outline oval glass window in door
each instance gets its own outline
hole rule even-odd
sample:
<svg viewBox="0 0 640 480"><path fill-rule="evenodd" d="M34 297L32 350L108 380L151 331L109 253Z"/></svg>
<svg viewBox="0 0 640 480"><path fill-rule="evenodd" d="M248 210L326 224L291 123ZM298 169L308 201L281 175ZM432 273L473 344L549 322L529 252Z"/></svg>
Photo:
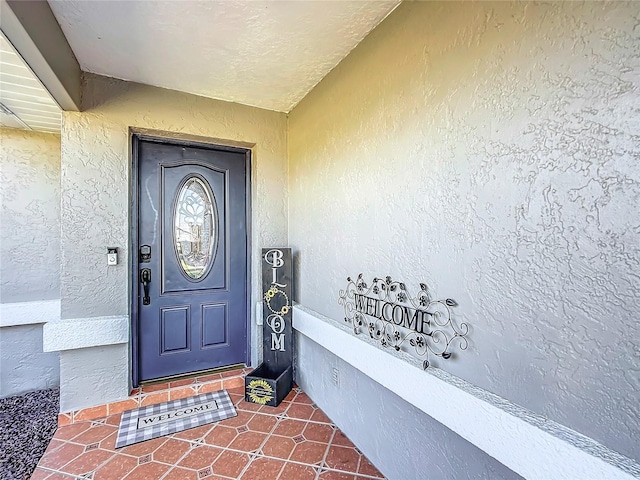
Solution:
<svg viewBox="0 0 640 480"><path fill-rule="evenodd" d="M173 237L176 254L181 268L186 277L192 280L199 280L206 276L214 260L217 241L216 221L217 209L212 191L206 181L197 176L191 176L182 181L182 186L178 192L174 205L173 218L174 230Z"/></svg>

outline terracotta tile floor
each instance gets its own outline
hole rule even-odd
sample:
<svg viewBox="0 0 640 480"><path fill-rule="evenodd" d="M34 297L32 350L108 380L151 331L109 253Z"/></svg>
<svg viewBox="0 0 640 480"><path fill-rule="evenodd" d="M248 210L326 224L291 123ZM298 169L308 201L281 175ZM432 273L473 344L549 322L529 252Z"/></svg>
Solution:
<svg viewBox="0 0 640 480"><path fill-rule="evenodd" d="M295 480L358 480L383 477L351 442L312 401L306 394L296 387L278 408L260 406L243 401L243 388L228 390L238 411L237 417L114 450L114 444L121 414L115 414L101 419L76 423L59 428L31 479L66 480L77 479L110 480L182 480L190 479Z"/></svg>

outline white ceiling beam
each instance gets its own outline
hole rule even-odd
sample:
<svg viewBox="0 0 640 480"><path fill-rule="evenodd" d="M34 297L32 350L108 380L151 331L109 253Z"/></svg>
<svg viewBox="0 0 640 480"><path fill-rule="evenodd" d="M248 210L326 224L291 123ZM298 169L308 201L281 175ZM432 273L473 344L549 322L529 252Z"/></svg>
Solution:
<svg viewBox="0 0 640 480"><path fill-rule="evenodd" d="M79 111L81 106L81 69L61 29L46 0L25 1L11 0L0 0L0 28L6 37L63 110L68 111Z"/></svg>

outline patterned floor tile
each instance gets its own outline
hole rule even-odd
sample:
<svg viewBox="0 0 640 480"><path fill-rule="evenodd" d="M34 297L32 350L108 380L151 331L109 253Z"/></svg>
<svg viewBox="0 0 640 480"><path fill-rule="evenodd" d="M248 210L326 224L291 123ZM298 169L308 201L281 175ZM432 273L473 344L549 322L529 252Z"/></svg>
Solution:
<svg viewBox="0 0 640 480"><path fill-rule="evenodd" d="M162 477L171 467L168 465L162 464L155 462L149 462L142 465L139 465L132 470L125 478L127 480L143 480L158 479Z"/></svg>
<svg viewBox="0 0 640 480"><path fill-rule="evenodd" d="M277 479L286 462L278 460L259 457L252 461L247 467L241 476L241 480L254 480Z"/></svg>
<svg viewBox="0 0 640 480"><path fill-rule="evenodd" d="M310 420L316 422L318 422L330 424L332 423L328 416L321 410L320 409L316 409L312 415Z"/></svg>
<svg viewBox="0 0 640 480"><path fill-rule="evenodd" d="M99 443L99 447L105 450L114 451L115 449L115 445L117 438L117 431L111 434Z"/></svg>
<svg viewBox="0 0 640 480"><path fill-rule="evenodd" d="M278 407L268 407L245 402L243 388L228 389L239 416L230 419L132 445L116 450L114 446L120 413L89 421L74 423L59 428L33 476L33 480L77 480L85 477L94 480L294 480L364 480L384 477L314 403L308 395L297 386ZM186 394L185 388L207 385L189 380L174 382L175 396ZM148 398L158 394L172 396L170 391L139 394Z"/></svg>
<svg viewBox="0 0 640 480"><path fill-rule="evenodd" d="M353 474L348 474L343 472L329 471L325 471L319 475L318 480L357 480Z"/></svg>
<svg viewBox="0 0 640 480"><path fill-rule="evenodd" d="M168 440L168 437L161 437L154 439L124 447L118 450L121 453L137 457L153 453L157 449Z"/></svg>
<svg viewBox="0 0 640 480"><path fill-rule="evenodd" d="M158 462L174 465L191 449L191 445L189 442L170 438L153 453L153 459Z"/></svg>
<svg viewBox="0 0 640 480"><path fill-rule="evenodd" d="M94 471L97 468L101 466L115 454L104 450L97 449L82 454L72 461L65 465L64 472L72 474L79 475Z"/></svg>
<svg viewBox="0 0 640 480"><path fill-rule="evenodd" d="M49 453L54 450L65 444L67 442L53 438L48 445L45 453Z"/></svg>
<svg viewBox="0 0 640 480"><path fill-rule="evenodd" d="M174 467L167 473L163 480L194 480L198 479L198 473L194 471L178 467ZM211 479L213 475L209 476L202 476L201 478Z"/></svg>
<svg viewBox="0 0 640 480"><path fill-rule="evenodd" d="M91 422L82 422L58 428L55 434L55 439L63 441L66 440L70 440L79 435L83 432L91 427Z"/></svg>
<svg viewBox="0 0 640 480"><path fill-rule="evenodd" d="M229 448L245 452L254 452L258 450L263 443L267 437L267 434L256 432L250 431L246 431L246 432L239 434L229 446Z"/></svg>
<svg viewBox="0 0 640 480"><path fill-rule="evenodd" d="M75 480L78 478L77 477L57 472L56 473L52 473L52 475L48 477L47 476L47 480Z"/></svg>
<svg viewBox="0 0 640 480"><path fill-rule="evenodd" d="M110 425L116 426L117 427L119 426L122 415L122 413L118 413L110 415L105 419L105 424Z"/></svg>
<svg viewBox="0 0 640 480"><path fill-rule="evenodd" d="M94 480L120 480L126 476L131 471L138 466L138 460L137 458L124 455L116 455L107 462L97 469L94 475Z"/></svg>
<svg viewBox="0 0 640 480"><path fill-rule="evenodd" d="M65 465L69 463L84 453L84 446L76 444L67 443L49 453L45 453L38 465L38 466L50 469L59 470Z"/></svg>
<svg viewBox="0 0 640 480"><path fill-rule="evenodd" d="M245 402L243 397L239 397L238 399L237 397L235 404L238 409L247 411L252 412L259 412L262 407L261 405L249 402Z"/></svg>
<svg viewBox="0 0 640 480"><path fill-rule="evenodd" d="M318 464L323 461L328 445L323 443L304 441L295 446L290 458L290 460L311 465Z"/></svg>
<svg viewBox="0 0 640 480"><path fill-rule="evenodd" d="M262 448L262 453L266 456L284 459L288 459L296 445L296 444L292 439L288 437L272 435L266 441Z"/></svg>
<svg viewBox="0 0 640 480"><path fill-rule="evenodd" d="M315 469L309 466L292 463L287 463L285 467L282 471L280 475L279 480L315 480L316 476L316 472Z"/></svg>
<svg viewBox="0 0 640 480"><path fill-rule="evenodd" d="M340 430L336 431L335 435L332 441L332 445L344 446L347 447L355 447L355 446Z"/></svg>
<svg viewBox="0 0 640 480"><path fill-rule="evenodd" d="M325 460L326 466L332 469L348 472L357 473L358 471L361 455L353 448L338 446L331 446L329 449Z"/></svg>
<svg viewBox="0 0 640 480"><path fill-rule="evenodd" d="M286 413L287 417L296 419L307 420L311 419L315 410L311 405L294 403L287 409Z"/></svg>
<svg viewBox="0 0 640 480"><path fill-rule="evenodd" d="M192 449L184 456L177 465L178 466L195 470L200 470L209 467L213 464L223 451L218 448L204 445Z"/></svg>
<svg viewBox="0 0 640 480"><path fill-rule="evenodd" d="M249 456L246 454L225 450L216 461L213 466L213 473L233 478L237 478L241 473L249 462Z"/></svg>
<svg viewBox="0 0 640 480"><path fill-rule="evenodd" d="M301 391L296 395L296 396L294 400L295 403L297 403L313 405L313 402L309 396L305 393Z"/></svg>
<svg viewBox="0 0 640 480"><path fill-rule="evenodd" d="M307 424L306 422L298 420L292 419L284 419L278 423L273 433L277 435L293 437L302 434Z"/></svg>
<svg viewBox="0 0 640 480"><path fill-rule="evenodd" d="M245 426L251 421L255 414L251 412L242 411L238 411L238 416L234 417L219 422L220 425L235 427Z"/></svg>
<svg viewBox="0 0 640 480"><path fill-rule="evenodd" d="M80 434L73 438L72 442L86 445L84 446L88 445L101 442L114 432L117 432L117 427L110 425L94 425Z"/></svg>
<svg viewBox="0 0 640 480"><path fill-rule="evenodd" d="M284 413L290 406L292 402L284 401L276 407L266 406L262 406L259 408L259 412L264 414L273 415L278 415Z"/></svg>
<svg viewBox="0 0 640 480"><path fill-rule="evenodd" d="M316 441L326 443L330 442L334 434L334 429L331 425L325 424L312 423L308 423L305 428L302 434L307 440Z"/></svg>
<svg viewBox="0 0 640 480"><path fill-rule="evenodd" d="M362 456L359 467L358 472L360 474L365 475L376 478L384 478L384 476L380 473L376 467L372 465L366 457Z"/></svg>
<svg viewBox="0 0 640 480"><path fill-rule="evenodd" d="M236 428L220 425L216 425L204 438L206 444L221 447L228 447L238 434Z"/></svg>
<svg viewBox="0 0 640 480"><path fill-rule="evenodd" d="M278 420L273 416L260 414L256 414L247 424L248 428L253 431L268 433L272 431ZM249 403L245 402L248 405L254 405Z"/></svg>

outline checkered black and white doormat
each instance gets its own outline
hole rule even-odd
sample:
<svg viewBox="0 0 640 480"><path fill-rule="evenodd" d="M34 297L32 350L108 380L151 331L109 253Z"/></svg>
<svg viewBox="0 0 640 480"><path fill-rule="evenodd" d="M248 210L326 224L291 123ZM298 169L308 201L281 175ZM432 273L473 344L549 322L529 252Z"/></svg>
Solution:
<svg viewBox="0 0 640 480"><path fill-rule="evenodd" d="M235 408L226 390L220 390L191 397L139 408L124 412L121 419L115 448L118 448L214 422L237 416Z"/></svg>

